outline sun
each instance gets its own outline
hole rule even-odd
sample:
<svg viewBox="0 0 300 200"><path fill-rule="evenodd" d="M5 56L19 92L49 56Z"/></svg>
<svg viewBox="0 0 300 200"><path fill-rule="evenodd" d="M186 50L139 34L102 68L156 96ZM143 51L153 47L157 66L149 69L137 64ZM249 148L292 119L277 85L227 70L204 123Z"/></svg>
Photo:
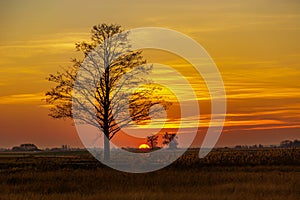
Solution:
<svg viewBox="0 0 300 200"><path fill-rule="evenodd" d="M147 144L141 144L140 146L139 144L139 149L150 149L150 146Z"/></svg>

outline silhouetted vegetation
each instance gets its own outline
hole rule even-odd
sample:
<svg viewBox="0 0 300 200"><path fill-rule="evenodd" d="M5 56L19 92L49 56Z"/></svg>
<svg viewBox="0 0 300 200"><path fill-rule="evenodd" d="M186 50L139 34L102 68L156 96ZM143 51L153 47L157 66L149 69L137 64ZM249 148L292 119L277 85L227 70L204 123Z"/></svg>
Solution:
<svg viewBox="0 0 300 200"><path fill-rule="evenodd" d="M53 200L65 200L69 199L80 200L113 199L117 200L138 199L172 199L176 200L195 199L206 199L210 200L221 199L243 199L247 200L260 199L280 199L295 200L300 198L299 182L300 178L300 148L287 149L244 150L226 149L215 149L205 158L199 160L197 149L191 149L170 166L164 169L155 172L143 174L132 174L115 171L103 165L92 157L87 151L75 152L71 151L61 152L46 152L21 154L11 153L0 153L0 176L1 200L18 199L25 199L36 200L40 199Z"/></svg>
<svg viewBox="0 0 300 200"><path fill-rule="evenodd" d="M16 146L12 148L12 151L41 151L36 145L32 144L21 144L20 146Z"/></svg>
<svg viewBox="0 0 300 200"><path fill-rule="evenodd" d="M280 147L287 148L296 147L300 147L300 140L295 140L293 141L289 140L285 140L280 143Z"/></svg>
<svg viewBox="0 0 300 200"><path fill-rule="evenodd" d="M175 133L170 133L166 132L163 136L163 145L167 145L170 149L176 149L178 145L177 137Z"/></svg>
<svg viewBox="0 0 300 200"><path fill-rule="evenodd" d="M153 150L157 148L158 140L158 135L150 135L152 136L147 136L147 143L150 147L152 151Z"/></svg>
<svg viewBox="0 0 300 200"><path fill-rule="evenodd" d="M288 149L279 149L281 148L273 149L251 150L245 150L225 149L215 149L205 157L201 159L198 158L198 149L190 149L171 165L168 167L175 169L187 169L194 168L196 169L204 167L217 167L230 166L234 167L247 166L300 166L300 148ZM68 151L62 152L48 152L22 153L0 153L0 170L8 171L12 169L30 170L47 171L52 169L56 170L61 169L77 169L79 168L84 169L107 168L98 161L87 151Z"/></svg>
<svg viewBox="0 0 300 200"><path fill-rule="evenodd" d="M102 131L104 135L104 160L110 160L110 140L124 127L128 125L131 121L140 122L149 119L149 115L160 110L160 108L152 109L155 104L162 104L166 109L168 104L165 102L155 93L160 87L152 85L150 80L147 80L147 76L153 67L146 65L146 61L142 56L142 51L138 50L131 50L131 46L127 38L129 33L122 30L121 26L113 24L101 24L93 26L91 33L91 42L80 42L76 43L76 49L84 54L84 60L73 59L73 64L63 71L56 74L51 74L47 79L57 85L46 93L46 102L55 106L50 109L50 116L57 118L74 118L79 122L93 126ZM137 87L143 84L145 85L132 93L129 89ZM129 111L130 115L126 115ZM121 119L115 120L119 117Z"/></svg>

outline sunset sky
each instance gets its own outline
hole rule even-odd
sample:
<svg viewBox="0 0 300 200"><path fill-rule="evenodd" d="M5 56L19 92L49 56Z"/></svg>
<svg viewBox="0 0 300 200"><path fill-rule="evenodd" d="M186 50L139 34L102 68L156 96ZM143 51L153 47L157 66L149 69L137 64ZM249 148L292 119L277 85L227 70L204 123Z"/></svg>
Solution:
<svg viewBox="0 0 300 200"><path fill-rule="evenodd" d="M75 129L70 120L53 120L48 115L48 107L42 99L45 92L54 85L45 79L50 73L54 73L63 67L71 64L70 60L75 57L82 58L81 54L75 51L74 42L89 40L90 30L93 25L100 23L118 23L125 29L151 26L169 28L183 33L194 39L204 47L216 63L223 78L227 96L227 119L217 146L233 146L239 144L277 144L286 139L300 139L300 11L300 0L269 0L263 1L259 0L247 1L242 0L206 1L199 0L187 1L168 0L162 1L73 1L62 0L44 1L22 0L0 1L0 21L1 25L0 40L0 147L6 148L28 142L43 148L67 144L74 148L82 146ZM207 128L209 121L209 95L201 77L193 77L193 70L187 70L189 64L179 57L163 52L154 53L146 50L144 55L149 57L148 61L161 63L172 66L190 79L197 94L201 109L200 134ZM127 145L135 145L130 140ZM188 125L191 119L185 119Z"/></svg>

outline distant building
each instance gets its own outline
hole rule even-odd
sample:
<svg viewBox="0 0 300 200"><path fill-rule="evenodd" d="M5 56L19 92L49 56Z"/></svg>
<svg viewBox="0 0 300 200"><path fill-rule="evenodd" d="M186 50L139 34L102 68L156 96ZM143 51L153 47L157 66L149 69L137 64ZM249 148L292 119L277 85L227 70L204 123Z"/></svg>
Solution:
<svg viewBox="0 0 300 200"><path fill-rule="evenodd" d="M32 144L21 144L20 146L16 146L12 148L12 151L39 151L39 150L36 145Z"/></svg>

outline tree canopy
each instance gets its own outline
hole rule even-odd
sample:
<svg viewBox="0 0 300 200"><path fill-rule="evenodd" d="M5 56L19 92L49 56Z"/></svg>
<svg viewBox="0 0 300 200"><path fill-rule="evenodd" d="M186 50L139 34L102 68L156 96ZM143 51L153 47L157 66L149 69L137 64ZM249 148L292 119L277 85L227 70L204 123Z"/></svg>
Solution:
<svg viewBox="0 0 300 200"><path fill-rule="evenodd" d="M147 75L151 72L152 66L146 64L146 60L143 58L141 50L131 50L130 42L127 38L129 32L124 31L119 25L113 24L101 24L93 26L91 33L91 42L82 41L75 44L77 50L83 53L85 59L72 59L72 65L55 74L51 74L47 79L57 85L46 93L46 101L54 106L50 110L50 116L57 118L71 118L76 119L83 123L97 127L105 135L104 140L104 158L108 160L110 156L109 152L110 146L109 142L122 127L127 126L133 122L138 123L149 119L150 112L158 112L161 108L150 109L153 105L161 104L165 110L170 105L157 94L161 87L153 85L151 81L147 79ZM137 88L134 92L129 88ZM89 108L94 108L94 112ZM74 87L78 87L75 91ZM78 92L75 95L74 91Z"/></svg>

